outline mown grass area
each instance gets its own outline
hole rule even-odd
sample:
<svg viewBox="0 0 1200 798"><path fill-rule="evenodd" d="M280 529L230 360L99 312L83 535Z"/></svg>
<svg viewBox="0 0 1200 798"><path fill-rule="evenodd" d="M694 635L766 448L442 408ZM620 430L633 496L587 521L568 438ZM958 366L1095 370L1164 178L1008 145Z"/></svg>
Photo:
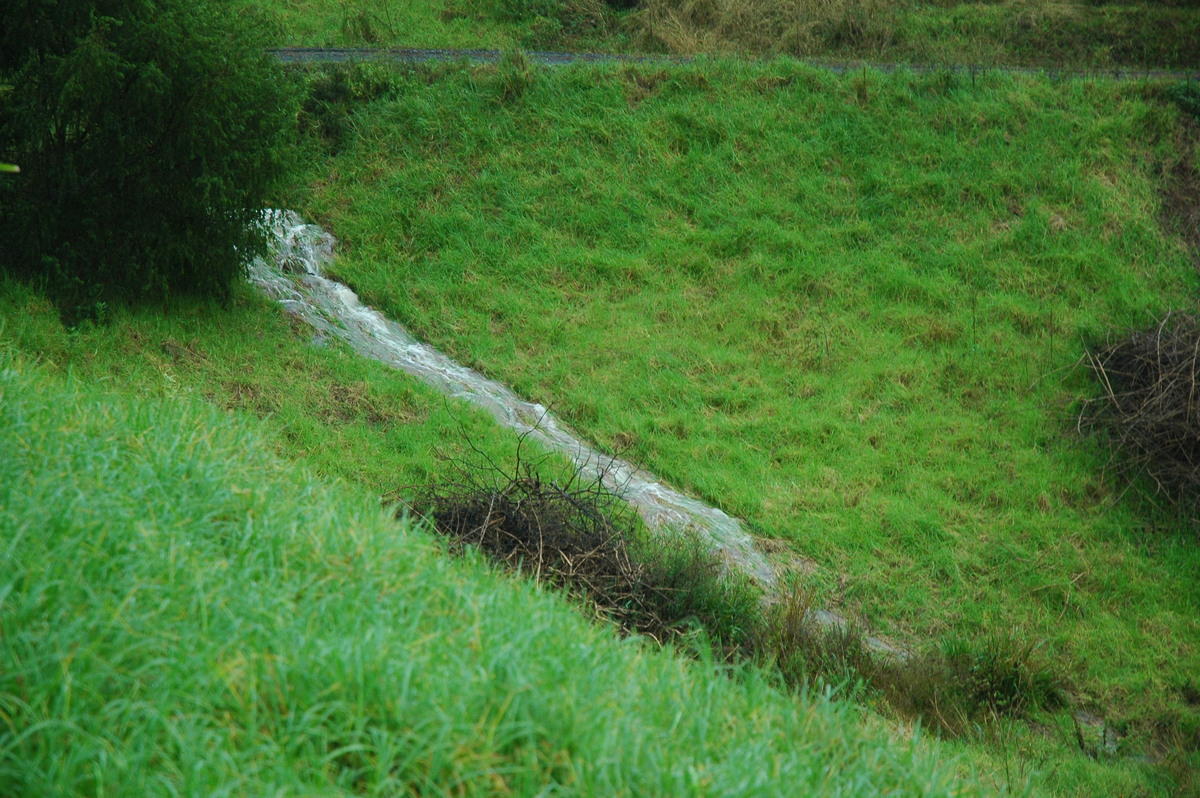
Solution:
<svg viewBox="0 0 1200 798"><path fill-rule="evenodd" d="M0 791L7 795L185 795L263 794L582 795L973 794L981 789L925 743L899 740L846 705L814 694L785 695L760 674L744 668L735 679L709 664L687 662L590 624L555 597L527 583L499 578L476 558L453 560L409 523L395 523L362 488L330 484L273 454L275 429L233 417L191 397L133 397L129 385L67 377L12 353L10 340L0 355L0 689Z"/></svg>
<svg viewBox="0 0 1200 798"><path fill-rule="evenodd" d="M1200 669L1197 572L1200 556L1189 533L1160 529L1137 513L1099 473L1103 457L1071 437L1070 402L1088 387L1072 367L1082 350L1080 336L1145 320L1194 296L1196 281L1183 244L1160 231L1155 173L1174 162L1175 113L1129 86L999 76L830 75L784 62L752 66L715 62L674 69L594 67L535 73L514 60L498 67L397 70L391 96L354 115L355 140L313 180L309 209L344 239L338 272L370 300L432 343L554 409L587 435L749 522L760 534L784 542L821 604L842 608L901 640L947 640L1015 629L1072 672L1083 706L1106 716L1131 747L1178 738L1194 756L1199 716L1187 697L1190 676Z"/></svg>

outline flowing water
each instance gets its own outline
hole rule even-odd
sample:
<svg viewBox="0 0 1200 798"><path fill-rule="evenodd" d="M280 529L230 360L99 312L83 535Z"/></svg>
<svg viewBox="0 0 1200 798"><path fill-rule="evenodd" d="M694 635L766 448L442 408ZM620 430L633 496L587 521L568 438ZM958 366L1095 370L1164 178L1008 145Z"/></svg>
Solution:
<svg viewBox="0 0 1200 798"><path fill-rule="evenodd" d="M729 566L745 571L771 592L777 585L776 574L737 519L698 500L678 492L627 462L604 454L585 443L541 405L521 399L507 387L457 363L435 349L414 339L403 327L361 303L347 286L322 276L323 270L333 257L335 238L318 226L305 223L292 211L271 212L275 238L273 263L259 258L251 265L251 281L322 334L341 338L359 353L411 374L447 395L468 400L486 409L498 422L570 458L585 477L596 479L637 509L648 528L662 533L699 535Z"/></svg>

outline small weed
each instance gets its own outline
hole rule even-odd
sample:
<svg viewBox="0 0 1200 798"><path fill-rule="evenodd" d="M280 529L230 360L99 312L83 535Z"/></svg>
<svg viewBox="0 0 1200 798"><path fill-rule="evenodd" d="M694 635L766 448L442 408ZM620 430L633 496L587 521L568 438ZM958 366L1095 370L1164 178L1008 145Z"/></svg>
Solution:
<svg viewBox="0 0 1200 798"><path fill-rule="evenodd" d="M537 74L532 63L524 54L516 50L506 50L495 68L494 81L500 102L504 104L515 102L524 96L534 84L537 78Z"/></svg>

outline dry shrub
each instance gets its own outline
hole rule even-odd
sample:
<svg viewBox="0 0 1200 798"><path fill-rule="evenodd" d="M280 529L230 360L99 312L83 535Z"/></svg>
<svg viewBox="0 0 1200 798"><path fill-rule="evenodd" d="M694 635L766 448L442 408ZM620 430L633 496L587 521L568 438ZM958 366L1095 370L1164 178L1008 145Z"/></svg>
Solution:
<svg viewBox="0 0 1200 798"><path fill-rule="evenodd" d="M891 8L889 0L648 0L636 19L643 47L663 47L675 54L723 53L786 54L796 56L809 56L823 51L852 48L857 52L880 50L892 41Z"/></svg>
<svg viewBox="0 0 1200 798"><path fill-rule="evenodd" d="M1174 312L1152 327L1115 335L1088 348L1083 360L1099 386L1099 394L1084 401L1077 420L1080 431L1100 435L1112 451L1108 468L1133 484L1143 486L1151 499L1162 495L1195 518L1200 498L1200 387L1197 383L1197 358L1200 353L1200 316L1191 312Z"/></svg>
<svg viewBox="0 0 1200 798"><path fill-rule="evenodd" d="M512 469L503 469L476 450L474 462L454 460L456 479L422 488L410 507L431 522L433 529L450 540L454 549L474 546L500 565L566 591L629 633L641 633L664 643L700 630L713 645L730 656L742 645L744 630L756 626L761 596L748 579L726 573L719 559L694 540L682 538L663 539L645 534L629 506L595 479L585 479L576 471L554 480L539 474L540 463L524 462L519 451Z"/></svg>

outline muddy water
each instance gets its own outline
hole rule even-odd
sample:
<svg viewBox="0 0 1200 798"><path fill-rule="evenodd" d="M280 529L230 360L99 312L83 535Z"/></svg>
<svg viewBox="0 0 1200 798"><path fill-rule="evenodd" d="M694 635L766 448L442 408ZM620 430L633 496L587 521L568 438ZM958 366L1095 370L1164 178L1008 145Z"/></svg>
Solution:
<svg viewBox="0 0 1200 798"><path fill-rule="evenodd" d="M321 228L306 223L289 210L270 214L275 236L274 257L270 262L259 258L251 267L251 281L323 335L339 337L361 354L411 374L449 396L465 399L484 408L500 423L570 458L586 477L597 479L633 506L650 529L664 533L698 535L731 566L751 575L770 592L777 584L776 574L736 518L667 486L646 471L597 451L579 438L542 405L523 400L505 386L457 363L437 350L416 340L401 326L363 304L349 287L322 276L333 255L335 239ZM831 614L825 622L838 622Z"/></svg>

